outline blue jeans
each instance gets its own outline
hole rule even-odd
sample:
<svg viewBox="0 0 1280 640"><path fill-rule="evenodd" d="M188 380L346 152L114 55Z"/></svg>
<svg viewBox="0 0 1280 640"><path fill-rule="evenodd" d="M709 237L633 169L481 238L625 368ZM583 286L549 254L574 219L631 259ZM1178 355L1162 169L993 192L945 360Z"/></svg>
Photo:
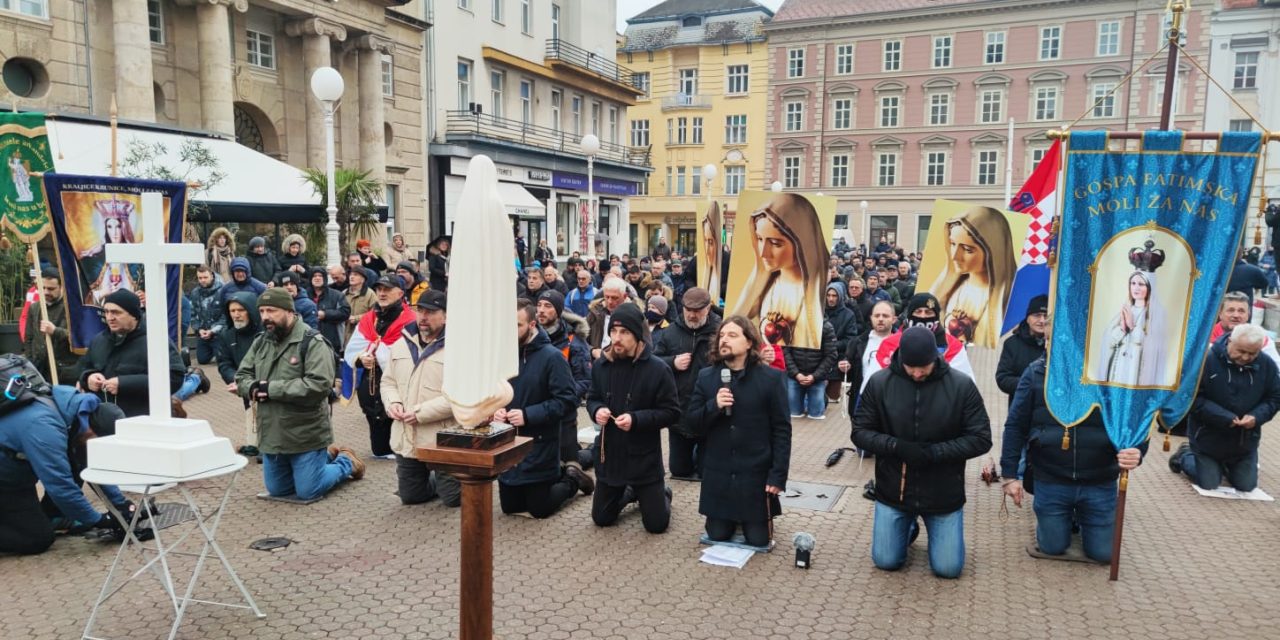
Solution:
<svg viewBox="0 0 1280 640"><path fill-rule="evenodd" d="M806 387L793 379L787 379L787 388L791 415L796 416L807 414L811 417L824 416L826 406L825 387L825 381L816 380L813 384Z"/></svg>
<svg viewBox="0 0 1280 640"><path fill-rule="evenodd" d="M963 534L963 509L944 514L916 514L894 508L877 501L875 507L871 555L875 566L883 570L894 571L899 569L906 563L910 530L917 517L922 517L928 534L928 556L931 569L936 576L944 578L958 578L962 571L965 559L965 546Z"/></svg>
<svg viewBox="0 0 1280 640"><path fill-rule="evenodd" d="M325 448L312 451L295 454L263 454L263 477L265 487L270 495L277 497L295 495L303 501L321 497L336 485L349 477L352 471L351 459L341 455L331 458Z"/></svg>
<svg viewBox="0 0 1280 640"><path fill-rule="evenodd" d="M1248 492L1257 488L1258 474L1258 452L1256 448L1249 454L1233 459L1217 460L1202 453L1197 453L1193 448L1181 457L1182 470L1197 485L1203 489L1210 490L1217 489L1221 484L1224 476L1237 491Z"/></svg>
<svg viewBox="0 0 1280 640"><path fill-rule="evenodd" d="M1037 519L1036 530L1037 544L1041 552L1050 555L1062 555L1067 549L1071 542L1073 517L1079 523L1085 555L1097 562L1110 563L1117 494L1116 482L1094 485L1077 485L1036 481L1033 508Z"/></svg>
<svg viewBox="0 0 1280 640"><path fill-rule="evenodd" d="M175 397L184 402L194 395L200 383L200 377L194 374L186 374L182 385L178 391L174 393Z"/></svg>

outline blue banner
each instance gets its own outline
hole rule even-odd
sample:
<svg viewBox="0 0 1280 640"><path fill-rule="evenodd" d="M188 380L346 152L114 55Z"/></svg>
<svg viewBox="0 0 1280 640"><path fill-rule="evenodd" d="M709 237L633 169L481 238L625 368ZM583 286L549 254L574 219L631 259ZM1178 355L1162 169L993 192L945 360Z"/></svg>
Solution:
<svg viewBox="0 0 1280 640"><path fill-rule="evenodd" d="M1045 394L1049 410L1063 425L1075 425L1097 408L1117 449L1144 443L1156 418L1169 426L1185 416L1196 392L1213 323L1238 251L1261 145L1259 132L1223 133L1214 151L1184 151L1182 132L1146 131L1139 150L1110 151L1107 132L1073 132L1069 138L1062 221L1059 230Z"/></svg>
<svg viewBox="0 0 1280 640"><path fill-rule="evenodd" d="M140 242L142 238L142 192L160 192L166 207L167 242L182 243L186 203L186 184L179 182L46 173L44 177L45 191L56 240L58 263L63 278L72 348L85 349L93 338L107 328L100 313L102 299L113 291L127 289L137 292L146 291L142 265L108 263L105 258L107 244ZM181 305L180 266L166 266L170 339L178 342Z"/></svg>

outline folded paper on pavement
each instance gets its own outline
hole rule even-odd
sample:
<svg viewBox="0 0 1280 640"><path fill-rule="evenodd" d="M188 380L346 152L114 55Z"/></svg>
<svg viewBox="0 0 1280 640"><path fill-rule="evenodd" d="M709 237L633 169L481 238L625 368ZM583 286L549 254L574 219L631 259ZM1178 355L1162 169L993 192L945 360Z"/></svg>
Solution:
<svg viewBox="0 0 1280 640"><path fill-rule="evenodd" d="M702 562L716 566L724 566L740 569L745 566L755 552L749 549L724 545L715 545L703 550L701 557Z"/></svg>
<svg viewBox="0 0 1280 640"><path fill-rule="evenodd" d="M1233 488L1229 487L1222 487L1212 490L1206 490L1192 483L1191 485L1201 496L1239 500L1250 500L1271 502L1275 499L1258 487L1249 492L1240 492Z"/></svg>

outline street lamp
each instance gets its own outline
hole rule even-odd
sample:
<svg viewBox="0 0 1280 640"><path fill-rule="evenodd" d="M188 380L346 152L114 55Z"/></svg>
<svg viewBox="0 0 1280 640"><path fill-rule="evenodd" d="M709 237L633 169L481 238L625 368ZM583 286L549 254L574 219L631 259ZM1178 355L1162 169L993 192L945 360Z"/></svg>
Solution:
<svg viewBox="0 0 1280 640"><path fill-rule="evenodd" d="M600 140L595 134L587 134L580 139L580 148L587 158L588 196L588 225L590 229L589 233L595 234L599 230L594 228L598 223L594 198L594 184L593 175L595 155L600 151ZM584 246L580 249L586 254L588 247Z"/></svg>
<svg viewBox="0 0 1280 640"><path fill-rule="evenodd" d="M327 203L326 210L328 217L326 228L327 261L329 266L339 266L341 262L339 242L339 227L337 220L334 129L334 116L337 102L344 92L344 82L339 72L331 67L321 67L314 72L309 83L313 94L324 106L326 141L326 165Z"/></svg>
<svg viewBox="0 0 1280 640"><path fill-rule="evenodd" d="M782 183L779 181L774 181L771 185L771 191L775 193L781 192L783 187Z"/></svg>
<svg viewBox="0 0 1280 640"><path fill-rule="evenodd" d="M859 205L863 222L864 236L864 242L869 243L869 232L867 229L868 221L867 212L869 205L868 201L862 200Z"/></svg>
<svg viewBox="0 0 1280 640"><path fill-rule="evenodd" d="M711 187L713 180L718 176L718 170L715 164L709 163L702 168L702 174L706 183L706 195L708 200L712 200L712 192Z"/></svg>

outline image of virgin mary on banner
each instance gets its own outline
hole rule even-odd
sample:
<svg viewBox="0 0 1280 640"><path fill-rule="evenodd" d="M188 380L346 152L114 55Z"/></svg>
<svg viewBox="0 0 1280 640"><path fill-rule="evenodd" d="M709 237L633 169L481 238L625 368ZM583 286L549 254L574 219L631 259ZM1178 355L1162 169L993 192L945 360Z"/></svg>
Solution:
<svg viewBox="0 0 1280 640"><path fill-rule="evenodd" d="M106 245L116 243L132 244L142 240L142 216L160 213L166 216L167 242L182 242L186 203L185 196L186 185L181 182L53 174L45 174L44 183L51 220L55 233L58 262L63 278L72 345L76 349L86 349L91 339L106 328L100 316L102 298L123 288L142 294L145 289L142 266L106 262ZM171 339L177 340L180 308L180 266L166 267L168 283ZM142 192L161 192L165 206L164 212L142 212L141 196Z"/></svg>
<svg viewBox="0 0 1280 640"><path fill-rule="evenodd" d="M1205 352L1223 293L1239 250L1261 145L1259 132L1225 132L1212 150L1188 150L1181 131L1148 131L1137 150L1114 150L1106 132L1072 132L1068 140L1062 214L1053 287L1045 396L1050 411L1064 426L1079 423L1098 407L1114 446L1121 449L1144 443L1155 420L1171 426L1188 412L1198 385Z"/></svg>

